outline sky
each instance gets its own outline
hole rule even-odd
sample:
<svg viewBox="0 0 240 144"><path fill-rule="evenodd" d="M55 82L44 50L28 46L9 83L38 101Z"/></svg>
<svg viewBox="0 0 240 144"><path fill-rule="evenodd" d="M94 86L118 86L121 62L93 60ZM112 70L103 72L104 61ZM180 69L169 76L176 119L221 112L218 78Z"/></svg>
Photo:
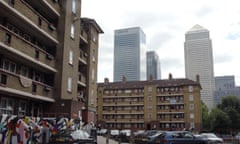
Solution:
<svg viewBox="0 0 240 144"><path fill-rule="evenodd" d="M195 25L198 24L210 31L210 37L212 40L214 67L214 76L235 76L235 82L237 86L240 86L240 10L240 0L82 0L82 17L86 17L95 19L99 26L103 29L104 33L100 35L99 43L98 66L98 82L103 82L104 78L108 78L111 83L113 80L113 64L114 42L114 30L119 29L140 26L146 35L147 51L153 50L157 53L160 59L161 67L161 79L167 79L170 72L174 78L185 78L184 57L184 49L185 33Z"/></svg>

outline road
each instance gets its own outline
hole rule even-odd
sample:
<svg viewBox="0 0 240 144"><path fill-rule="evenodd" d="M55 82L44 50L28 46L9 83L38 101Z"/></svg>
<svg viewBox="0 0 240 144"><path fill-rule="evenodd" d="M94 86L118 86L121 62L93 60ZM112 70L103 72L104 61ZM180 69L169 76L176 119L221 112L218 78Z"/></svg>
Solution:
<svg viewBox="0 0 240 144"><path fill-rule="evenodd" d="M109 139L108 143L107 143L106 137L101 136L97 136L97 140L98 144L129 144L127 143L120 143L114 140L110 139Z"/></svg>

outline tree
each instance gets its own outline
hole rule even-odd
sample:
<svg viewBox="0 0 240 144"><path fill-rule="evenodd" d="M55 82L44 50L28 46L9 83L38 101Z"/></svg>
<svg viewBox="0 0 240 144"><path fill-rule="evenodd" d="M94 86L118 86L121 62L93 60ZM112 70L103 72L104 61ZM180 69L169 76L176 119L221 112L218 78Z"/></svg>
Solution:
<svg viewBox="0 0 240 144"><path fill-rule="evenodd" d="M233 130L239 130L240 128L240 99L234 96L228 96L223 98L221 104L220 103L217 107L226 113L227 113L232 123L231 122L230 128Z"/></svg>
<svg viewBox="0 0 240 144"><path fill-rule="evenodd" d="M203 101L201 101L202 115L202 126L203 130L209 131L211 126L210 123L209 111L207 106L206 105Z"/></svg>
<svg viewBox="0 0 240 144"><path fill-rule="evenodd" d="M211 131L216 131L221 132L221 131L229 129L230 125L231 127L231 123L232 123L230 118L228 114L220 109L219 108L216 108L212 109L212 110L209 117L211 125Z"/></svg>

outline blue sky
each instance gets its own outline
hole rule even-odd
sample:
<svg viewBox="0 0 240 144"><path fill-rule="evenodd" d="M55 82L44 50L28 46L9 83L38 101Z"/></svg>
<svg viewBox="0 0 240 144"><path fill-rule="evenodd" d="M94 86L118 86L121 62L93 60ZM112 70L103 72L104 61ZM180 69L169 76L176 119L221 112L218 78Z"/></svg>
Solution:
<svg viewBox="0 0 240 144"><path fill-rule="evenodd" d="M82 17L87 17L95 19L105 33L100 36L99 47L98 80L98 82L103 82L105 77L108 77L110 81L113 81L113 37L115 29L128 28L126 27L141 26L147 37L147 50L153 50L157 52L160 58L161 66L162 79L166 79L171 72L174 78L185 78L184 59L184 37L186 32L196 24L198 24L204 27L210 31L210 38L212 39L214 63L214 72L215 76L234 75L237 86L240 86L240 69L239 65L240 61L240 0L166 0L95 0L82 0Z"/></svg>

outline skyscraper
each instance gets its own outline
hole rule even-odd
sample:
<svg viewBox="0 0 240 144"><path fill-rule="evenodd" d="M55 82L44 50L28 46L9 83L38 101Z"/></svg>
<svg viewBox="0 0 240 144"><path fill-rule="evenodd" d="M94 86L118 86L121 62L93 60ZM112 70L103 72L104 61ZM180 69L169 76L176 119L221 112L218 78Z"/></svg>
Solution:
<svg viewBox="0 0 240 144"><path fill-rule="evenodd" d="M147 80L149 80L152 75L152 77L153 79L158 80L161 78L161 74L160 65L159 57L155 51L148 51L147 54Z"/></svg>
<svg viewBox="0 0 240 144"><path fill-rule="evenodd" d="M210 109L213 108L214 93L215 87L214 75L213 64L212 43L212 42L209 36L209 31L201 26L200 25L196 25L188 31L185 35L185 41L184 45L185 55L185 70L186 78L188 78L194 80L197 74L198 75L200 76L200 82L202 89L201 94L201 98L203 101Z"/></svg>
<svg viewBox="0 0 240 144"><path fill-rule="evenodd" d="M121 81L123 76L125 76L127 81L132 81L145 80L146 78L146 37L144 33L140 27L132 27L134 28L130 28L115 30L114 35L114 81Z"/></svg>

